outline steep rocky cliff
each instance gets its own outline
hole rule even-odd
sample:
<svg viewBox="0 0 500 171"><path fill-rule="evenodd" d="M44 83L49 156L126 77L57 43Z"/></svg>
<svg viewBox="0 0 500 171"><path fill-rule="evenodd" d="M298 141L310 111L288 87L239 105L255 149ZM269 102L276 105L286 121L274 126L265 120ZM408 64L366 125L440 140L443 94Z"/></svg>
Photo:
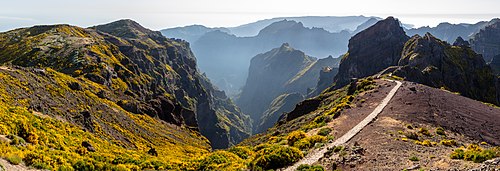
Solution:
<svg viewBox="0 0 500 171"><path fill-rule="evenodd" d="M137 114L145 114L181 126L186 126L199 131L211 141L212 148L223 148L240 141L249 135L250 129L248 117L240 112L221 91L216 90L205 77L199 73L196 67L196 60L190 50L187 42L165 38L158 32L149 30L130 20L122 20L86 29L67 25L39 26L14 30L0 34L0 64L40 68L50 68L76 79L88 79L104 90L93 93L118 105L126 111ZM27 107L46 112L53 115L60 115L58 109L50 106L43 100L31 100ZM96 107L89 104L86 116L95 117L97 113ZM93 130L92 126L77 122L88 129ZM78 91L78 83L70 86ZM80 113L69 113L72 118ZM70 108L62 104L61 108Z"/></svg>
<svg viewBox="0 0 500 171"><path fill-rule="evenodd" d="M493 58L491 63L489 64L492 69L497 76L500 76L500 54L498 55L497 55L494 57Z"/></svg>
<svg viewBox="0 0 500 171"><path fill-rule="evenodd" d="M492 20L492 22L487 26L479 31L479 32L472 36L471 41L470 39L472 49L478 53L483 55L484 59L488 63L492 61L493 57L500 54L500 19L495 19L497 20Z"/></svg>
<svg viewBox="0 0 500 171"><path fill-rule="evenodd" d="M398 20L392 17L388 17L387 19L379 21L374 25L352 37L349 41L349 50L342 58L339 69L339 73L335 77L335 87L338 88L342 87L348 84L351 78L361 78L372 75L392 65L396 65L401 56L401 51L403 48L404 44L409 38L402 29Z"/></svg>
<svg viewBox="0 0 500 171"><path fill-rule="evenodd" d="M262 125L261 121L265 111L269 108L273 100L279 96L285 94L291 94L298 93L305 96L314 90L319 79L319 74L323 67L334 67L338 61L337 59L330 57L318 60L315 58L307 56L304 52L292 48L289 44L285 43L280 47L254 57L251 62L247 82L236 102L243 112L249 114L253 120L255 125L254 130L262 131L268 128L259 128L258 125Z"/></svg>
<svg viewBox="0 0 500 171"><path fill-rule="evenodd" d="M379 73L383 74L392 73L407 80L420 83L439 88L443 88L460 93L464 96L479 100L486 102L498 104L495 87L496 80L491 69L482 58L471 49L466 41L461 38L457 38L453 46L436 38L429 33L422 37L417 35L408 40L403 30L399 25L396 19L389 17L353 37L350 41L348 53L343 58L340 64L339 72L335 78L335 88L339 88L348 84L351 78L361 78ZM493 28L493 25L487 28Z"/></svg>

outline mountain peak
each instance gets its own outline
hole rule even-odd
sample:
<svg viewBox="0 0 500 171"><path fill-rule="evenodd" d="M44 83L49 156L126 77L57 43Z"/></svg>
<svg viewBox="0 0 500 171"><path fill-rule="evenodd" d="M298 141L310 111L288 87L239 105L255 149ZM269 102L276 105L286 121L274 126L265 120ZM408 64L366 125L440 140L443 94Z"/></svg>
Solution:
<svg viewBox="0 0 500 171"><path fill-rule="evenodd" d="M453 44L453 46L461 46L468 47L470 46L469 42L464 40L460 35L458 38L457 36L457 38Z"/></svg>
<svg viewBox="0 0 500 171"><path fill-rule="evenodd" d="M341 61L338 75L335 78L336 88L342 87L350 82L351 78L361 78L375 74L381 70L393 65L396 65L401 56L400 55L405 43L409 38L404 31L398 20L392 17L385 18L387 19L379 21L374 25L365 30L358 33L349 40L348 51Z"/></svg>
<svg viewBox="0 0 500 171"><path fill-rule="evenodd" d="M274 34L282 30L287 30L285 29L294 30L304 28L305 28L302 22L297 22L293 20L287 20L286 19L276 22L273 23L263 29L259 32L259 35L266 34Z"/></svg>
<svg viewBox="0 0 500 171"><path fill-rule="evenodd" d="M289 43L284 43L280 46L280 50L289 50L294 49L290 47Z"/></svg>
<svg viewBox="0 0 500 171"><path fill-rule="evenodd" d="M101 31L118 37L133 38L138 38L149 35L161 36L161 32L156 32L143 27L143 26L136 22L130 19L123 19L116 21L106 24L91 27L99 31Z"/></svg>

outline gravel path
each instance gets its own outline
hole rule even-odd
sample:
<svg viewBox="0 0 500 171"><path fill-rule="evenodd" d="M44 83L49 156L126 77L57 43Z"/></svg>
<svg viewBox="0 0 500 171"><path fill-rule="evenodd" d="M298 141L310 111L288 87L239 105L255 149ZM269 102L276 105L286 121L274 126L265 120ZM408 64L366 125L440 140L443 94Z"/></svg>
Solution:
<svg viewBox="0 0 500 171"><path fill-rule="evenodd" d="M397 84L388 94L376 108L364 119L360 122L354 127L341 137L334 141L334 142L327 145L322 148L311 151L308 155L293 165L282 170L287 171L295 171L297 167L303 164L307 164L310 165L318 161L326 153L328 148L332 148L332 147L344 144L347 142L358 133L366 126L376 118L382 111L393 97L399 88L403 84L399 81L395 81ZM391 81L393 80L388 80Z"/></svg>

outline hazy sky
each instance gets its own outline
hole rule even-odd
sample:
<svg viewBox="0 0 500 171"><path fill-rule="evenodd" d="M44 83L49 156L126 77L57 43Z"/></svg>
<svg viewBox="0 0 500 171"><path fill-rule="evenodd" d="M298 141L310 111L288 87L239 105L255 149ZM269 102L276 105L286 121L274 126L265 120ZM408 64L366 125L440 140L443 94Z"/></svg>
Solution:
<svg viewBox="0 0 500 171"><path fill-rule="evenodd" d="M385 17L391 15L399 18L402 22L422 26L428 25L434 26L443 21L454 23L474 23L478 21L500 17L500 0L346 0L342 1L326 0L309 0L303 1L289 0L157 0L32 0L0 0L0 31L4 31L19 27L23 27L42 24L68 23L74 25L85 27L125 18L132 19L149 28L157 30L165 28L195 24L202 24L208 26L235 26L266 18L290 16L343 16L360 15Z"/></svg>

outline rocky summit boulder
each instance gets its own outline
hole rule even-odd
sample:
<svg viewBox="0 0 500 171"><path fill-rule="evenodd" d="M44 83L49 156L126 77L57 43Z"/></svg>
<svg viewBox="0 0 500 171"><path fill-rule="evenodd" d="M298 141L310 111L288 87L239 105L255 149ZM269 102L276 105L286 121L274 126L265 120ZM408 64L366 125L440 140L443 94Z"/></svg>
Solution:
<svg viewBox="0 0 500 171"><path fill-rule="evenodd" d="M348 52L344 55L339 68L339 72L335 78L335 87L338 88L342 87L348 84L352 78L360 78L372 75L390 66L397 64L401 56L401 51L405 43L409 38L405 33L398 20L392 17L388 17L387 19L379 21L374 25L352 37L349 41Z"/></svg>

